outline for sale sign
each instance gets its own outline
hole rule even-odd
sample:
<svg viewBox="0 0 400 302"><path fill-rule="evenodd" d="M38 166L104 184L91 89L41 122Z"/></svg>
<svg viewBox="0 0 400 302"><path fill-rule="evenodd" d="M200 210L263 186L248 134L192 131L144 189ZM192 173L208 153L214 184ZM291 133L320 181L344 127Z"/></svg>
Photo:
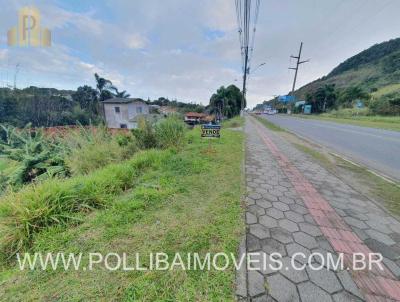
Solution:
<svg viewBox="0 0 400 302"><path fill-rule="evenodd" d="M201 133L201 137L218 138L220 138L220 132L221 126L219 125L202 125L201 128L202 132Z"/></svg>

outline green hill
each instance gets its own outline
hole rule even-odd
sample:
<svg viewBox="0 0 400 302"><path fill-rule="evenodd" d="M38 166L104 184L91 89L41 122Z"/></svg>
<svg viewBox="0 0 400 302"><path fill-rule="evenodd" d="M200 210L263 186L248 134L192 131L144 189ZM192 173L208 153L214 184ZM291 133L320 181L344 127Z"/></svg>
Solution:
<svg viewBox="0 0 400 302"><path fill-rule="evenodd" d="M358 86L366 92L378 97L389 94L400 93L400 38L377 44L346 60L331 71L328 75L306 85L297 90L296 94L297 98L304 99L306 98L307 93L315 93L318 88L327 84L335 84L337 89L343 89L354 86Z"/></svg>

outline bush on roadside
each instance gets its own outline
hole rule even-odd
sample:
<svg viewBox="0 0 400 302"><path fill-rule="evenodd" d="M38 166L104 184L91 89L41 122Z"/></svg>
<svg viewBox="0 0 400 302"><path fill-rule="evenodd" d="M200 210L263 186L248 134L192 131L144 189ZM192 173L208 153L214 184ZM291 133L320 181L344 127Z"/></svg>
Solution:
<svg viewBox="0 0 400 302"><path fill-rule="evenodd" d="M116 163L129 158L138 150L134 137L129 134L114 137L105 127L91 128L82 128L78 131L73 131L71 132L61 139L66 148L65 160L68 167L72 173L76 175L88 173L111 163Z"/></svg>
<svg viewBox="0 0 400 302"><path fill-rule="evenodd" d="M397 94L387 94L389 95L385 95L378 99L372 101L370 105L371 110L374 114L379 115L400 115L400 96Z"/></svg>
<svg viewBox="0 0 400 302"><path fill-rule="evenodd" d="M155 148L157 145L157 141L153 125L150 121L145 119L146 118L141 118L138 122L138 128L136 129L132 129L132 133L135 138L136 138L138 145L140 149L148 149Z"/></svg>
<svg viewBox="0 0 400 302"><path fill-rule="evenodd" d="M155 126L155 134L158 147L165 149L173 147L179 148L183 145L187 128L185 124L182 120L172 116L162 120L158 122Z"/></svg>
<svg viewBox="0 0 400 302"><path fill-rule="evenodd" d="M341 108L337 110L333 110L327 113L322 114L322 116L332 117L339 118L351 118L357 116L367 116L371 113L369 108L365 107L366 108Z"/></svg>

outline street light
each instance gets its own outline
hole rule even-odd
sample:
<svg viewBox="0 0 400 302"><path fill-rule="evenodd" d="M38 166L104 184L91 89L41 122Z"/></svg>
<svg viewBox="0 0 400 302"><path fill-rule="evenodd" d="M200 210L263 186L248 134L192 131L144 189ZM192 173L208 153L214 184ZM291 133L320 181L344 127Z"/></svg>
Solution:
<svg viewBox="0 0 400 302"><path fill-rule="evenodd" d="M253 73L262 66L266 65L265 61L264 63L259 64L252 72ZM250 69L248 73L250 74Z"/></svg>

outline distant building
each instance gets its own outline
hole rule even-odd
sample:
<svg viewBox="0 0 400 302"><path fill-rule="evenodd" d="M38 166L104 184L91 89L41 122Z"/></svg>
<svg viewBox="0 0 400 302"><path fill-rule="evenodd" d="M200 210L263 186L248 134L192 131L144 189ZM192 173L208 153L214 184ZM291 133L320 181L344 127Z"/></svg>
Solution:
<svg viewBox="0 0 400 302"><path fill-rule="evenodd" d="M138 122L138 117L141 116L145 117L149 115L149 107L144 101L140 99L128 98L112 98L102 102L103 104L106 123L108 128L122 128L133 129L137 128Z"/></svg>
<svg viewBox="0 0 400 302"><path fill-rule="evenodd" d="M198 124L202 123L207 115L203 113L191 112L189 112L185 114L185 116L184 121L188 124Z"/></svg>
<svg viewBox="0 0 400 302"><path fill-rule="evenodd" d="M166 116L169 115L178 113L177 112L177 108L168 106L160 106L159 111L162 114Z"/></svg>

